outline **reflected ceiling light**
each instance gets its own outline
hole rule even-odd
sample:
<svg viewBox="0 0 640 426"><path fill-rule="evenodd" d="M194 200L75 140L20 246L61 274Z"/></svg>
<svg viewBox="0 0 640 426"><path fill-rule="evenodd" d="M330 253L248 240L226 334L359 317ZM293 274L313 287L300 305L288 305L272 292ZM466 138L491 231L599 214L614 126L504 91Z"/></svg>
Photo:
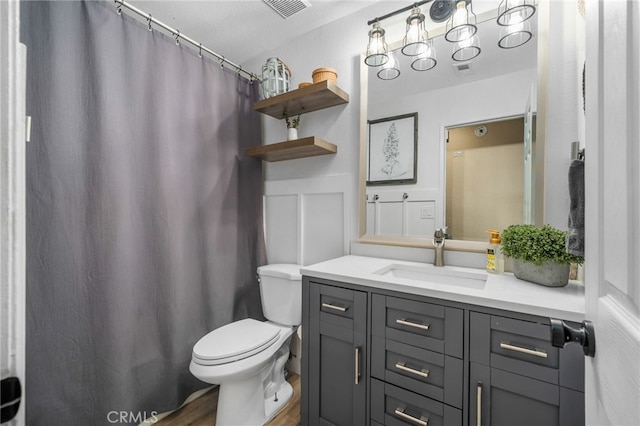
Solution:
<svg viewBox="0 0 640 426"><path fill-rule="evenodd" d="M535 13L536 9L534 2L534 0L504 0L499 4L497 22L500 26L509 26L526 21Z"/></svg>
<svg viewBox="0 0 640 426"><path fill-rule="evenodd" d="M503 27L500 32L500 37L498 43L499 47L507 49L518 47L528 42L532 37L531 25L529 21L520 21L520 22L507 26Z"/></svg>
<svg viewBox="0 0 640 426"><path fill-rule="evenodd" d="M388 49L385 39L385 31L381 26L379 22L373 22L372 28L369 32L369 41L366 52L365 63L369 66L380 66L385 64L389 60Z"/></svg>
<svg viewBox="0 0 640 426"><path fill-rule="evenodd" d="M388 60L381 68L376 75L381 79L386 80L391 80L396 78L400 75L400 71L396 51L392 51L387 53Z"/></svg>
<svg viewBox="0 0 640 426"><path fill-rule="evenodd" d="M474 36L477 32L476 17L471 8L471 0L457 0L455 10L447 22L446 27L445 39L450 42L455 43L468 39Z"/></svg>
<svg viewBox="0 0 640 426"><path fill-rule="evenodd" d="M421 13L419 8L416 7L412 9L410 16L406 20L406 33L403 42L402 53L407 56L415 56L419 55L428 48L427 41L428 43L428 33L425 28L425 16Z"/></svg>
<svg viewBox="0 0 640 426"><path fill-rule="evenodd" d="M433 47L433 40L429 40L426 47L422 51L417 57L411 64L411 68L417 71L426 71L431 69L435 67L437 63L436 55L436 51Z"/></svg>
<svg viewBox="0 0 640 426"><path fill-rule="evenodd" d="M479 44L479 40L477 36L474 36L458 42L454 44L452 58L456 61L467 61L476 57L480 54L481 50Z"/></svg>

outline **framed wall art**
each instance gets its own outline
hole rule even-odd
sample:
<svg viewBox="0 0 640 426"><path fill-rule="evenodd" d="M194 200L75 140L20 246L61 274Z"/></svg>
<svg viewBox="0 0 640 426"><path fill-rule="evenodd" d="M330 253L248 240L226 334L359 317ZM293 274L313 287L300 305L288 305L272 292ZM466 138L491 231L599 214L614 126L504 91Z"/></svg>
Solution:
<svg viewBox="0 0 640 426"><path fill-rule="evenodd" d="M417 180L417 159L418 123L418 112L391 117L368 121L369 131L368 158L367 185L388 185L415 184Z"/></svg>

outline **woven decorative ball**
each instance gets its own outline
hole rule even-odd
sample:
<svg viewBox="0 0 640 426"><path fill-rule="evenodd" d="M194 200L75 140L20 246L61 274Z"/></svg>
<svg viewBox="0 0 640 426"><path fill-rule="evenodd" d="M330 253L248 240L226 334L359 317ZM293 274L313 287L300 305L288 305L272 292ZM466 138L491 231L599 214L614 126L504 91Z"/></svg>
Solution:
<svg viewBox="0 0 640 426"><path fill-rule="evenodd" d="M333 83L336 83L337 77L337 73L335 69L329 68L319 68L312 71L313 84L323 81L328 80Z"/></svg>
<svg viewBox="0 0 640 426"><path fill-rule="evenodd" d="M299 83L298 87L299 89L310 86L311 85L313 84L309 82L301 82L303 83Z"/></svg>

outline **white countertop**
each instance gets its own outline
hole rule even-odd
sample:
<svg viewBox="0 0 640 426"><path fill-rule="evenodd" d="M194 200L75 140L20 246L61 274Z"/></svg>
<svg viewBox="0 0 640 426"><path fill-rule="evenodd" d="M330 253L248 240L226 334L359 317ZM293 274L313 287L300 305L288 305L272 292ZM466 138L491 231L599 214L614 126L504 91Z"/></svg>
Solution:
<svg viewBox="0 0 640 426"><path fill-rule="evenodd" d="M487 275L486 285L481 289L448 284L442 284L380 275L375 272L391 265L405 265L409 267L431 268L430 264L371 257L350 255L300 268L301 274L313 277L334 280L374 288L394 291L507 310L517 312L572 321L581 322L585 316L584 284L571 280L567 286L551 288L520 280L509 273L494 275L478 269L449 266L444 267L452 271L469 272Z"/></svg>

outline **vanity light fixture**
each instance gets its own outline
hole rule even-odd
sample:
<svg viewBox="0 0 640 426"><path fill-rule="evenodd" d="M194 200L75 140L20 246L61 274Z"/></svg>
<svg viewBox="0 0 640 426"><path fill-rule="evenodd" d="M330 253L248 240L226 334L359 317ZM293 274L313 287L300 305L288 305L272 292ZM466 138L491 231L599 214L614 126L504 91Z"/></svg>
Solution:
<svg viewBox="0 0 640 426"><path fill-rule="evenodd" d="M373 23L372 28L369 32L369 41L366 52L365 63L369 66L380 66L385 64L389 60L388 51L388 47L385 41L385 31L377 21Z"/></svg>
<svg viewBox="0 0 640 426"><path fill-rule="evenodd" d="M534 0L504 0L499 4L497 22L500 26L509 26L526 21L533 16L536 10Z"/></svg>
<svg viewBox="0 0 640 426"><path fill-rule="evenodd" d="M458 42L454 44L452 56L452 59L456 61L467 61L472 59L476 57L481 53L481 49L479 45L479 41L478 37L474 35L474 36Z"/></svg>
<svg viewBox="0 0 640 426"><path fill-rule="evenodd" d="M531 25L529 20L536 10L533 0L504 0L499 4L497 23L502 27L498 43L499 47L507 49L514 48L522 45L529 41L532 37Z"/></svg>
<svg viewBox="0 0 640 426"><path fill-rule="evenodd" d="M392 51L388 53L388 61L383 65L381 67L377 74L380 79L387 80L391 80L396 78L401 74L398 61L396 51Z"/></svg>
<svg viewBox="0 0 640 426"><path fill-rule="evenodd" d="M423 53L428 47L428 33L425 27L424 20L425 22L425 16L421 13L420 8L415 7L409 16L406 20L406 33L403 42L402 53L407 56L417 56Z"/></svg>
<svg viewBox="0 0 640 426"><path fill-rule="evenodd" d="M372 67L381 67L377 74L379 78L389 80L397 78L400 74L399 64L394 52L390 52L385 41L385 31L379 22L410 10L410 15L406 19L406 29L401 51L404 55L415 58L410 65L413 70L424 71L434 68L437 62L433 40L426 29L425 17L418 6L432 2L429 15L434 24L446 21L445 39L453 44L452 60L459 62L472 60L481 53L476 16L472 8L472 0L421 0L410 5L371 20L367 24L372 26L368 33L369 38L364 63ZM531 24L528 20L536 12L535 0L504 0L499 4L497 23L502 26L498 44L501 48L508 49L523 45L532 38Z"/></svg>
<svg viewBox="0 0 640 426"><path fill-rule="evenodd" d="M468 39L474 36L477 31L477 20L476 16L473 12L471 5L471 0L456 0L455 10L447 22L446 27L445 39L450 42L457 43Z"/></svg>
<svg viewBox="0 0 640 426"><path fill-rule="evenodd" d="M502 48L507 49L518 47L528 42L532 37L531 25L529 21L522 21L511 25L502 27L497 45Z"/></svg>
<svg viewBox="0 0 640 426"><path fill-rule="evenodd" d="M427 46L417 57L411 64L411 68L417 71L426 71L431 69L435 67L437 63L436 55L436 51L433 47L433 40L431 39L427 42Z"/></svg>

